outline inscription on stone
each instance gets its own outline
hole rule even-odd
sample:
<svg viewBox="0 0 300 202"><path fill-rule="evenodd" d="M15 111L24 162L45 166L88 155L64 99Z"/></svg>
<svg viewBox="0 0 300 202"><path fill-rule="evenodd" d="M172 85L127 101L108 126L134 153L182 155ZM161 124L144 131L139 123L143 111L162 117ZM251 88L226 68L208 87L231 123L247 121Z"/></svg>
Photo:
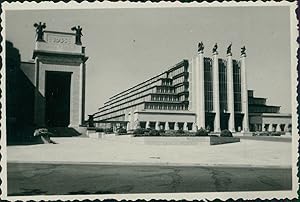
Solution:
<svg viewBox="0 0 300 202"><path fill-rule="evenodd" d="M48 38L48 43L51 43L59 45L67 45L71 44L71 42L72 38L67 36L56 35L52 34L50 35L49 33Z"/></svg>

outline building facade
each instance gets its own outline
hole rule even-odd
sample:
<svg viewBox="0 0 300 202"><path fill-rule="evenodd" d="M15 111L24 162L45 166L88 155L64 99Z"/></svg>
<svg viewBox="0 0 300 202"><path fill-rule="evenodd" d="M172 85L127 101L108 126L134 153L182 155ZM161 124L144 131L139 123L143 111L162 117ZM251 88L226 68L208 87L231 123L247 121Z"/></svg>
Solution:
<svg viewBox="0 0 300 202"><path fill-rule="evenodd" d="M61 32L45 30L46 25L41 23L35 23L36 31L36 38L32 61L26 62L20 61L20 55L18 49L14 47L11 42L6 41L6 64L7 102L7 113L8 139L20 139L24 136L24 131L28 129L28 137L34 133L31 130L42 127L52 128L67 127L81 130L84 122L85 104L85 89L86 61L88 58L85 54L85 48L81 43L81 28L77 27L71 28L76 33L68 32Z"/></svg>
<svg viewBox="0 0 300 202"><path fill-rule="evenodd" d="M139 128L150 128L154 129L195 131L200 128L205 128L215 132L219 132L225 128L233 132L238 131L249 132L249 110L257 110L257 106L253 105L254 100L259 100L250 95L250 106L248 99L248 93L246 73L246 59L245 46L241 50L240 59L233 59L231 51L231 44L227 50L227 58L218 58L217 43L213 49L212 57L205 57L203 42L198 44L198 54L190 60L183 60L162 73L151 78L135 86L110 97L108 101L103 104L93 116L97 127L110 127L114 129L121 127L125 128L129 131ZM257 113L252 113L251 121L256 116L262 116L261 112ZM265 105L263 112L267 112L273 107ZM278 113L279 109L271 112Z"/></svg>

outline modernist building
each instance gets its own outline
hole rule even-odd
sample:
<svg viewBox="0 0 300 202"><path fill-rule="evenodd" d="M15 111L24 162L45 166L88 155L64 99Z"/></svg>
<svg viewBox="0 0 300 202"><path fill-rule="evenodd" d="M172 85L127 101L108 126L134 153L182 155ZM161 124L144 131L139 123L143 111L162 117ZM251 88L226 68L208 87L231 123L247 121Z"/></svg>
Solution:
<svg viewBox="0 0 300 202"><path fill-rule="evenodd" d="M198 54L190 60L184 60L175 65L162 73L151 78L135 86L113 96L93 115L98 127L125 127L129 130L133 130L137 128L147 128L171 130L176 130L180 129L190 131L194 131L200 128L208 128L212 131L219 132L224 129L228 129L233 132L238 131L249 132L249 119L254 120L256 115L261 117L263 112L279 113L279 107L265 106L265 99L254 98L252 91L248 94L246 74L246 59L245 46L241 50L240 59L233 59L231 51L231 44L227 50L227 57L223 59L218 57L217 43L214 47L212 57L205 57L203 42L198 44ZM260 106L262 111L251 114L255 117L250 116L249 110L258 110ZM264 124L262 120L256 120L255 127L261 126ZM254 105L257 102L264 106ZM254 127L252 123L250 123L251 127Z"/></svg>
<svg viewBox="0 0 300 202"><path fill-rule="evenodd" d="M231 46L229 46L227 52L227 58L223 59L218 57L217 44L214 46L212 58L204 57L204 46L200 42L197 56L190 60L183 60L166 71L150 79L120 93L110 98L98 112L94 114L95 120L101 123L118 121L126 125L127 129L131 130L138 127L145 128L163 128L166 130L175 130L179 129L188 130L195 130L198 128L210 128L210 130L218 132L223 129L228 129L232 131L242 130L249 131L247 88L246 75L246 55L244 49L239 60L232 59Z"/></svg>

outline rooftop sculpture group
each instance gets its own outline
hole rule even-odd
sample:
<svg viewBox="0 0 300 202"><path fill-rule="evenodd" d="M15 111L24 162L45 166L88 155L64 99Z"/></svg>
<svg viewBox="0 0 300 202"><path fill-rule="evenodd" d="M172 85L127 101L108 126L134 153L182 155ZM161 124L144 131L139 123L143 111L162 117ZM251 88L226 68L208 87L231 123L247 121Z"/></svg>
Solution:
<svg viewBox="0 0 300 202"><path fill-rule="evenodd" d="M44 30L46 27L46 23L38 22L40 23L34 23L34 25L33 25L36 29L36 41L44 41ZM80 45L82 45L81 38L82 35L83 37L82 31L82 27L78 26L75 26L70 29L73 31L75 31L75 44Z"/></svg>
<svg viewBox="0 0 300 202"><path fill-rule="evenodd" d="M198 44L198 53L202 52L203 54L204 46L204 45L202 41L199 43ZM232 53L232 44L231 42L227 48L227 52L226 50L227 55L231 55ZM217 53L218 48L218 44L216 42L212 50L212 52L213 54L217 54L218 52ZM246 49L244 45L241 49L241 56L246 56Z"/></svg>

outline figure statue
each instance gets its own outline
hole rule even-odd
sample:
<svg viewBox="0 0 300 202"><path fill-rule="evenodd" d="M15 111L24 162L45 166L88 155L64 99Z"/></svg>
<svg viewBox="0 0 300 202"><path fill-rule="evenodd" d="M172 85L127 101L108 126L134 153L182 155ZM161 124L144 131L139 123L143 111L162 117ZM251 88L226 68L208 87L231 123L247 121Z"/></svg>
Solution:
<svg viewBox="0 0 300 202"><path fill-rule="evenodd" d="M231 56L232 52L231 51L232 43L230 43L230 44L227 48L227 54L230 54Z"/></svg>
<svg viewBox="0 0 300 202"><path fill-rule="evenodd" d="M212 52L215 53L217 53L218 46L217 43L216 43L213 48Z"/></svg>
<svg viewBox="0 0 300 202"><path fill-rule="evenodd" d="M204 49L204 45L202 41L199 43L198 44L198 53L203 51Z"/></svg>
<svg viewBox="0 0 300 202"><path fill-rule="evenodd" d="M70 29L73 31L75 31L75 36L76 34L75 40L75 44L80 45L82 45L81 38L81 36L83 36L82 32L82 28L79 26L75 27L77 26L75 26Z"/></svg>
<svg viewBox="0 0 300 202"><path fill-rule="evenodd" d="M34 25L32 25L36 28L36 32L37 38L36 36L36 41L43 41L43 37L44 33L43 29L47 28L46 27L46 23L43 23L43 25L40 21L38 25L38 23L34 23Z"/></svg>
<svg viewBox="0 0 300 202"><path fill-rule="evenodd" d="M245 53L246 49L244 45L241 49L241 55L246 55L246 51Z"/></svg>

